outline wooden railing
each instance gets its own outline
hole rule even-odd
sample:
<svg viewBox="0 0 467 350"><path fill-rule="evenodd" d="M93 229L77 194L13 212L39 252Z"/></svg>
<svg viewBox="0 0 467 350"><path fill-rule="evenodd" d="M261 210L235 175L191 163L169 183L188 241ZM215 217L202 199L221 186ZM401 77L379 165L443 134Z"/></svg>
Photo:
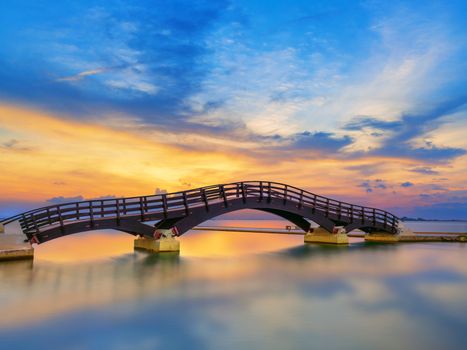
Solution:
<svg viewBox="0 0 467 350"><path fill-rule="evenodd" d="M93 200L61 204L44 207L19 214L4 220L2 224L7 224L18 219L25 234L33 234L41 232L42 228L58 225L63 226L74 221L89 221L91 225L97 220L107 218L114 218L118 223L120 219L127 217L139 217L143 222L149 214L162 213L165 218L173 210L181 211L188 215L190 208L205 206L207 210L211 204L223 202L226 206L231 199L241 199L245 202L252 198L261 201L281 200L284 204L290 201L296 204L299 208L306 207L311 209L335 220L350 223L357 222L370 223L374 226L382 227L388 231L396 232L398 219L395 215L383 210L351 204L318 195L295 187L280 183L263 181L246 181L203 187L174 193L122 198Z"/></svg>

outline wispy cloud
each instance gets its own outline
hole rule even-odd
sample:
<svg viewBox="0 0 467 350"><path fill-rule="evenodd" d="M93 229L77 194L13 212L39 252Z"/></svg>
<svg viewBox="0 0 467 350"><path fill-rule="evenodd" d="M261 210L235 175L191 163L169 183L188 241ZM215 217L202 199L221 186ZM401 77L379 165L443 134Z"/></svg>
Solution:
<svg viewBox="0 0 467 350"><path fill-rule="evenodd" d="M416 167L409 170L412 172L418 173L426 175L438 175L439 173L438 171L434 170L430 167Z"/></svg>
<svg viewBox="0 0 467 350"><path fill-rule="evenodd" d="M136 91L143 92L150 95L155 95L159 90L159 88L152 84L148 82L138 80L134 80L128 79L130 80L109 80L105 81L105 85L114 88L119 89L132 90Z"/></svg>
<svg viewBox="0 0 467 350"><path fill-rule="evenodd" d="M344 125L343 129L345 130L360 131L366 128L381 130L390 130L399 129L403 126L403 122L399 120L395 121L390 121L378 119L366 116L358 116L353 119Z"/></svg>
<svg viewBox="0 0 467 350"><path fill-rule="evenodd" d="M10 139L10 140L0 143L0 149L15 151L29 151L33 149L30 147L22 146L20 142L18 140L14 139Z"/></svg>
<svg viewBox="0 0 467 350"><path fill-rule="evenodd" d="M95 69L84 71L74 75L60 78L59 78L54 81L60 82L64 81L69 82L79 81L89 76L91 76L99 74L108 71L108 69L104 68L97 68L99 69Z"/></svg>
<svg viewBox="0 0 467 350"><path fill-rule="evenodd" d="M14 139L11 139L11 140L4 142L1 144L3 148L9 149L14 148L18 143L18 141Z"/></svg>
<svg viewBox="0 0 467 350"><path fill-rule="evenodd" d="M47 199L46 200L47 203L56 204L61 204L73 202L82 201L84 200L84 197L82 195L78 195L76 196L68 197L60 196L54 197Z"/></svg>
<svg viewBox="0 0 467 350"><path fill-rule="evenodd" d="M291 137L294 143L290 146L294 149L306 149L318 151L335 153L344 147L352 143L354 141L348 136L338 136L334 134L325 132L313 132L304 131L306 132L299 133Z"/></svg>

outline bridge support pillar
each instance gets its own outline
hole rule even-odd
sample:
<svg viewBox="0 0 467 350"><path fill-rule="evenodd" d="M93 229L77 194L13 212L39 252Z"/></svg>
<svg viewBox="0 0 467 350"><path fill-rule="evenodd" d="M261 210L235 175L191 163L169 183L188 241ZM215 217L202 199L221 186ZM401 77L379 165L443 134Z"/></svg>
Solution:
<svg viewBox="0 0 467 350"><path fill-rule="evenodd" d="M414 238L415 236L414 232L410 229L404 225L402 221L397 222L397 233L393 234L386 232L382 231L367 233L365 236L365 241L376 242L383 242L392 243L402 241L408 241Z"/></svg>
<svg viewBox="0 0 467 350"><path fill-rule="evenodd" d="M139 238L135 239L134 244L135 249L147 250L155 253L170 252L180 252L180 242L172 237L162 237L158 239L150 238L142 237L144 238Z"/></svg>
<svg viewBox="0 0 467 350"><path fill-rule="evenodd" d="M21 259L32 259L34 255L34 250L31 244L27 241L27 237L28 236L24 235L18 222L14 222L5 226L1 225L0 230L0 261L6 260Z"/></svg>
<svg viewBox="0 0 467 350"><path fill-rule="evenodd" d="M347 234L343 228L335 228L333 232L330 232L325 229L321 227L311 229L304 237L304 243L315 243L338 244L347 244L349 243Z"/></svg>
<svg viewBox="0 0 467 350"><path fill-rule="evenodd" d="M365 234L365 241L374 242L384 242L389 243L398 242L400 239L399 235L395 234L391 234L387 232L371 232L373 233L369 233Z"/></svg>

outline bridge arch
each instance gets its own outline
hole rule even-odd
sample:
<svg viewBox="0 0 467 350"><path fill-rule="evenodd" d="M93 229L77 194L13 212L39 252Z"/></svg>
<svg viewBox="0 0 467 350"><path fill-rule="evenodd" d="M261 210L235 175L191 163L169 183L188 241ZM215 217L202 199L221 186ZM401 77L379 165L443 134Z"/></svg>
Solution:
<svg viewBox="0 0 467 350"><path fill-rule="evenodd" d="M233 202L226 206L217 206L208 210L202 208L198 208L189 215L177 218L172 218L161 221L155 225L155 228L167 229L176 227L181 236L191 229L209 220L224 214L246 209L250 209L269 213L289 221L307 233L311 226L309 220L314 222L329 231L333 230L335 223L321 214L310 210L298 208L294 203L265 203L261 202L245 203L246 204Z"/></svg>

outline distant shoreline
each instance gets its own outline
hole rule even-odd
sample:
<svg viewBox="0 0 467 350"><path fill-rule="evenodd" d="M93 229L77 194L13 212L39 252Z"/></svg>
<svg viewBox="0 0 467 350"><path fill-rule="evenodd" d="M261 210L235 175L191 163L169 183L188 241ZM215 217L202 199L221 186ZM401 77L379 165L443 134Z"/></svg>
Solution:
<svg viewBox="0 0 467 350"><path fill-rule="evenodd" d="M467 219L434 219L414 218L403 217L400 219L404 222L467 222ZM253 221L267 221L272 219L270 218L237 218L239 219L231 218L214 218L210 220L221 221L232 220Z"/></svg>
<svg viewBox="0 0 467 350"><path fill-rule="evenodd" d="M433 219L415 218L403 217L400 219L404 222L447 222L467 222L467 220L463 219Z"/></svg>

